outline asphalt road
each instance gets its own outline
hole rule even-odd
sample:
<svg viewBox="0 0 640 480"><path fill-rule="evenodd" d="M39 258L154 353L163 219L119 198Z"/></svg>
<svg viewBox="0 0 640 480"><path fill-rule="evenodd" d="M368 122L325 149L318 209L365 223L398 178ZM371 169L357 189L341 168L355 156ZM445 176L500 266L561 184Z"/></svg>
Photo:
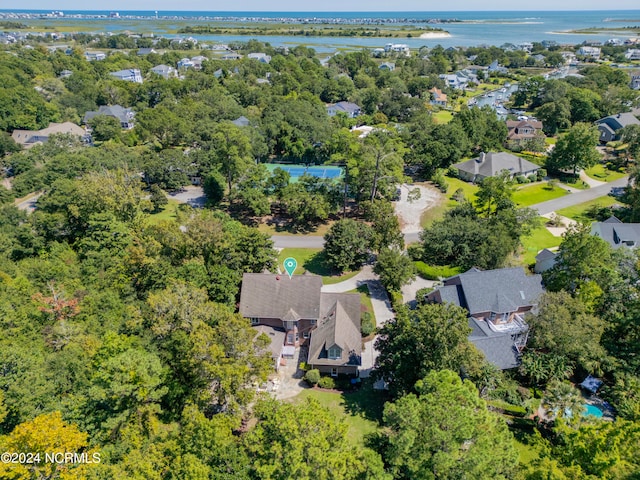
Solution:
<svg viewBox="0 0 640 480"><path fill-rule="evenodd" d="M530 206L541 215L546 214L564 208L580 204L609 194L613 188L626 187L629 178L626 176L615 181L548 201ZM291 236L272 236L276 248L323 248L324 244L324 240L322 236L297 235ZM404 234L406 246L419 241L419 232Z"/></svg>
<svg viewBox="0 0 640 480"><path fill-rule="evenodd" d="M609 194L613 188L626 186L629 178L626 176L615 181L585 190L534 205L529 208L536 210L541 215L589 201Z"/></svg>

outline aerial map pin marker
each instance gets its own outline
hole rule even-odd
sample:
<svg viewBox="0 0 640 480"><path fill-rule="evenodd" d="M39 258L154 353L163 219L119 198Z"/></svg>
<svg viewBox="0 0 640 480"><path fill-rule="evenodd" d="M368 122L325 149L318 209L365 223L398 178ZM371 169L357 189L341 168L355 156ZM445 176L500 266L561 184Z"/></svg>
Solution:
<svg viewBox="0 0 640 480"><path fill-rule="evenodd" d="M295 271L297 267L297 262L294 258L290 257L289 257L284 260L284 266L285 270L291 279L291 278Z"/></svg>

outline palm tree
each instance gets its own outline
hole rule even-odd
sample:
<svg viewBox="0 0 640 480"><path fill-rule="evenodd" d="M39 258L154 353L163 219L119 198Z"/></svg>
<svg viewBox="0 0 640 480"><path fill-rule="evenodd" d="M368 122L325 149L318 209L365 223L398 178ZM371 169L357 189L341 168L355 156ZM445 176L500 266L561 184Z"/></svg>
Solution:
<svg viewBox="0 0 640 480"><path fill-rule="evenodd" d="M555 420L559 419L563 419L570 423L579 419L584 409L584 402L577 389L570 382L554 380L549 384L546 392L543 398L542 405L546 416Z"/></svg>

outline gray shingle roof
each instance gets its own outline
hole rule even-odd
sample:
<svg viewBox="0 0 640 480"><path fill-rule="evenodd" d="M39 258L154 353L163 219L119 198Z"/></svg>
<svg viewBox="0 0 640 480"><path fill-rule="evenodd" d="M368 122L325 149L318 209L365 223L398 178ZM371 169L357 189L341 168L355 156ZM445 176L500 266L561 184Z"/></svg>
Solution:
<svg viewBox="0 0 640 480"><path fill-rule="evenodd" d="M320 314L320 299L322 283L322 277L313 275L294 275L291 279L286 275L244 273L243 277L240 302L240 315L249 318L268 318L283 319L292 310L302 319L318 319Z"/></svg>
<svg viewBox="0 0 640 480"><path fill-rule="evenodd" d="M509 369L519 366L519 354L515 346L514 342L509 334L493 332L486 326L485 322L479 321L471 317L468 324L472 328L472 332L469 336L469 340L484 354L488 361L494 364L501 369Z"/></svg>
<svg viewBox="0 0 640 480"><path fill-rule="evenodd" d="M317 328L312 332L309 350L308 363L315 365L340 366L345 365L360 365L361 361L362 344L360 328L360 296L356 294L336 294L322 293L321 306L322 318L318 319ZM328 359L328 349L337 345L342 351L342 356L337 359Z"/></svg>
<svg viewBox="0 0 640 480"><path fill-rule="evenodd" d="M119 105L114 105L112 106L100 106L98 111L89 111L85 113L84 119L84 123L86 123L93 118L98 115L102 115L114 117L121 121L121 123L125 123L131 120L132 108L124 108Z"/></svg>
<svg viewBox="0 0 640 480"><path fill-rule="evenodd" d="M489 177L494 176L506 169L512 175L538 170L539 166L520 157L504 152L491 152L483 154L476 158L453 165L457 169L472 175L479 175L483 177Z"/></svg>
<svg viewBox="0 0 640 480"><path fill-rule="evenodd" d="M546 248L542 250L535 257L536 261L543 261L549 259L555 258L558 254Z"/></svg>
<svg viewBox="0 0 640 480"><path fill-rule="evenodd" d="M603 124L607 125L611 131L616 131L626 126L631 125L640 125L640 121L632 113L626 112L608 116L594 122L598 125L604 126Z"/></svg>
<svg viewBox="0 0 640 480"><path fill-rule="evenodd" d="M591 234L599 237L606 241L612 248L616 249L622 247L628 247L632 248L640 246L640 223L630 223L626 224L621 222L614 216L603 222L594 222L592 225Z"/></svg>
<svg viewBox="0 0 640 480"><path fill-rule="evenodd" d="M536 305L538 298L543 292L541 275L526 275L524 269L520 267L481 271L469 271L445 280L445 286L459 283L461 292L460 305L465 307L471 315L484 312L504 313L513 311L520 307Z"/></svg>

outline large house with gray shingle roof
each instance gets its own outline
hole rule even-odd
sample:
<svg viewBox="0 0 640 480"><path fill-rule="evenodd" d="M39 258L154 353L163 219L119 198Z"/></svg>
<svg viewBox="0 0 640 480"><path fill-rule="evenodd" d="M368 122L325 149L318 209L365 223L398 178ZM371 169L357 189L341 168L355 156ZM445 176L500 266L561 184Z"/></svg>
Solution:
<svg viewBox="0 0 640 480"><path fill-rule="evenodd" d="M536 173L541 167L520 157L504 152L493 152L485 153L483 152L477 157L470 160L453 165L458 170L460 178L472 182L480 183L484 178L495 176L503 171L507 171L512 178L519 175L527 177Z"/></svg>
<svg viewBox="0 0 640 480"><path fill-rule="evenodd" d="M605 117L595 122L600 133L599 139L601 143L605 143L618 140L620 139L619 130L629 125L640 125L640 121L631 113L625 112L627 113L620 113Z"/></svg>
<svg viewBox="0 0 640 480"><path fill-rule="evenodd" d="M520 353L526 344L529 328L524 316L536 307L539 297L543 292L541 275L527 275L523 269L519 267L484 271L476 269L445 279L442 286L428 294L427 299L435 303L450 303L465 308L469 313L469 325L472 331L468 339L486 356L487 360L501 369L508 369L518 367L520 363Z"/></svg>
<svg viewBox="0 0 640 480"><path fill-rule="evenodd" d="M321 293L322 277L314 275L294 275L291 279L286 275L246 273L243 276L239 311L242 316L249 319L254 327L269 327L282 334L271 337L283 339L280 356L291 356L297 347L301 346L308 350L307 364L323 372L336 376L340 374L356 375L361 362L362 343L360 329L360 296L356 294L347 294ZM272 351L278 351L278 346L272 346Z"/></svg>
<svg viewBox="0 0 640 480"><path fill-rule="evenodd" d="M640 223L624 223L614 216L613 216L603 222L594 222L592 225L591 234L599 237L606 241L614 249L625 247L628 248L636 248L640 246Z"/></svg>

